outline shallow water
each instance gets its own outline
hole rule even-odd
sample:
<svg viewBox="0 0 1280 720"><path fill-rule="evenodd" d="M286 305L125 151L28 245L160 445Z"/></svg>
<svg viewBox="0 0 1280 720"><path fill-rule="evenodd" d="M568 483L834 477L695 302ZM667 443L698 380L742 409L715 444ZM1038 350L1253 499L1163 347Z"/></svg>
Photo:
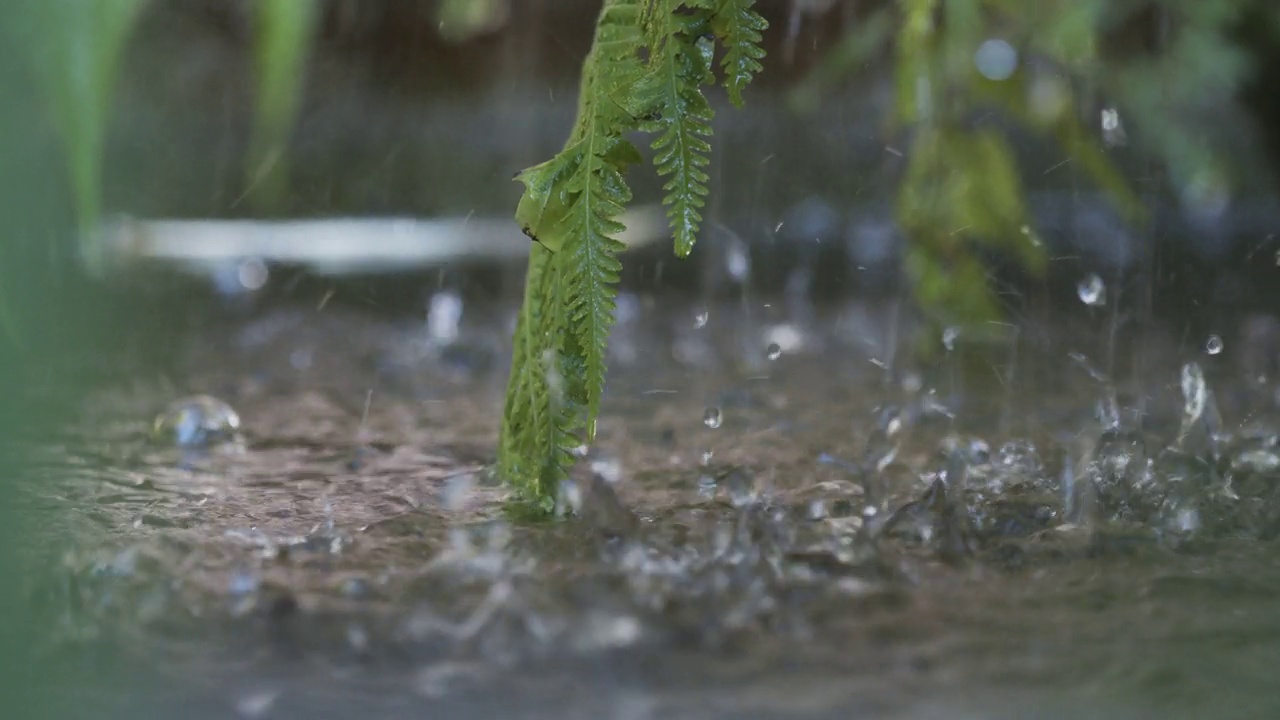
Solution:
<svg viewBox="0 0 1280 720"><path fill-rule="evenodd" d="M36 577L28 589L34 620L48 636L39 662L82 676L75 695L47 688L70 716L308 717L749 718L938 717L1267 717L1280 710L1272 679L1280 653L1280 567L1272 540L1280 531L1280 418L1272 386L1246 375L1248 348L1226 329L1219 354L1171 327L1113 340L1097 318L1040 318L1005 327L952 334L953 351L926 363L908 350L914 323L890 302L811 307L805 314L764 301L704 305L624 296L598 441L563 492L560 520L533 522L504 512L503 491L490 477L514 307L472 304L435 321L315 304L260 309L177 338L181 359L162 370L131 362L82 400L78 420L32 449L19 507L44 523L23 549ZM174 400L199 393L216 396L239 412L238 435L182 448L152 423ZM1189 361L1203 368L1207 409L1187 414L1183 375Z"/></svg>

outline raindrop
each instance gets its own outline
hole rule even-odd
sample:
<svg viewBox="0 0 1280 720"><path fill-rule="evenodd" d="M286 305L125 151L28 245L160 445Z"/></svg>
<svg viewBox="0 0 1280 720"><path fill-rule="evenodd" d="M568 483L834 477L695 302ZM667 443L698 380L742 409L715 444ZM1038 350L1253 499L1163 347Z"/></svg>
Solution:
<svg viewBox="0 0 1280 720"><path fill-rule="evenodd" d="M463 301L458 293L449 291L435 293L430 300L427 321L428 334L431 340L440 344L450 344L458 339L460 321L463 311Z"/></svg>
<svg viewBox="0 0 1280 720"><path fill-rule="evenodd" d="M197 395L174 401L154 422L153 435L157 437L170 436L179 447L199 447L232 439L240 426L240 418L233 408L225 402L206 395Z"/></svg>
<svg viewBox="0 0 1280 720"><path fill-rule="evenodd" d="M815 499L808 504L807 511L807 518L810 520L824 520L828 515L826 504L823 499Z"/></svg>
<svg viewBox="0 0 1280 720"><path fill-rule="evenodd" d="M265 286L269 277L268 269L263 261L255 257L241 262L237 269L237 277L241 286L247 291L256 291Z"/></svg>
<svg viewBox="0 0 1280 720"><path fill-rule="evenodd" d="M706 450L701 453L700 458L700 462L702 466L706 466L710 464L714 456L714 451L710 450Z"/></svg>
<svg viewBox="0 0 1280 720"><path fill-rule="evenodd" d="M1017 69L1018 61L1018 54L1016 49L1005 40L992 38L987 40L980 45L975 54L974 61L980 74L989 80L1000 81L1006 80L1012 76Z"/></svg>
<svg viewBox="0 0 1280 720"><path fill-rule="evenodd" d="M473 491L474 479L471 474L459 474L446 480L441 497L441 505L447 512L458 512L463 510L467 507Z"/></svg>
<svg viewBox="0 0 1280 720"><path fill-rule="evenodd" d="M780 345L776 343L771 343L767 349L767 357L771 362L779 359L782 354L782 349Z"/></svg>
<svg viewBox="0 0 1280 720"><path fill-rule="evenodd" d="M228 582L228 593L233 596L243 596L255 593L259 587L259 581L257 577L250 573L242 571L238 571L231 576Z"/></svg>
<svg viewBox="0 0 1280 720"><path fill-rule="evenodd" d="M736 508L742 508L754 503L756 498L754 477L746 471L739 469L731 472L726 479L726 486L732 505Z"/></svg>
<svg viewBox="0 0 1280 720"><path fill-rule="evenodd" d="M1223 341L1221 337L1213 333L1207 340L1205 350L1210 355L1217 355L1221 353L1224 347Z"/></svg>
<svg viewBox="0 0 1280 720"><path fill-rule="evenodd" d="M695 329L701 329L705 327L709 319L709 311L704 310L695 315L694 326Z"/></svg>
<svg viewBox="0 0 1280 720"><path fill-rule="evenodd" d="M704 499L709 499L714 497L717 489L717 483L715 478L709 475L702 475L699 479L697 485L698 497Z"/></svg>
<svg viewBox="0 0 1280 720"><path fill-rule="evenodd" d="M960 334L960 328L953 326L945 328L942 334L942 341L946 350L949 352L953 351L955 347L955 343Z"/></svg>
<svg viewBox="0 0 1280 720"><path fill-rule="evenodd" d="M313 351L309 348L298 348L291 352L289 359L290 365L299 372L303 372L311 368L313 361Z"/></svg>
<svg viewBox="0 0 1280 720"><path fill-rule="evenodd" d="M726 258L726 269L728 273L733 280L739 283L744 282L750 270L750 258L745 247L740 243L734 242L728 250Z"/></svg>
<svg viewBox="0 0 1280 720"><path fill-rule="evenodd" d="M621 480L622 474L622 466L620 462L615 459L602 459L591 462L590 467L592 472L609 484L616 484Z"/></svg>
<svg viewBox="0 0 1280 720"><path fill-rule="evenodd" d="M581 489L575 481L568 479L560 480L557 502L557 515L563 516L571 513L576 515L581 513L583 500Z"/></svg>
<svg viewBox="0 0 1280 720"><path fill-rule="evenodd" d="M1195 362L1184 365L1181 374L1181 388L1184 399L1183 417L1178 441L1180 445L1197 421L1203 417L1208 401L1208 390L1201 367Z"/></svg>
<svg viewBox="0 0 1280 720"><path fill-rule="evenodd" d="M1106 304L1106 288L1102 279L1095 273L1091 273L1079 282L1077 288L1078 296L1082 302L1091 307L1098 307Z"/></svg>
<svg viewBox="0 0 1280 720"><path fill-rule="evenodd" d="M708 428L715 429L719 428L722 423L722 413L719 407L708 407L704 413L703 422Z"/></svg>
<svg viewBox="0 0 1280 720"><path fill-rule="evenodd" d="M264 717L272 708L279 696L279 692L275 690L264 690L245 695L237 701L236 706L237 713L242 717L251 719Z"/></svg>

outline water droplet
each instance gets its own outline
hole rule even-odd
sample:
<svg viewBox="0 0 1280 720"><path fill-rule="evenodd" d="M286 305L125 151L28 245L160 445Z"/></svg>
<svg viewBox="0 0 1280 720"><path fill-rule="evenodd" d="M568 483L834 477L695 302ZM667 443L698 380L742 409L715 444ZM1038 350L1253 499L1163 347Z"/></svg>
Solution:
<svg viewBox="0 0 1280 720"><path fill-rule="evenodd" d="M1000 81L1006 80L1012 76L1018 67L1018 51L1006 40L993 38L983 42L975 52L974 61L980 74L989 80Z"/></svg>
<svg viewBox="0 0 1280 720"><path fill-rule="evenodd" d="M826 504L823 499L815 499L808 504L806 512L808 520L821 520L826 518L828 514Z"/></svg>
<svg viewBox="0 0 1280 720"><path fill-rule="evenodd" d="M254 575L245 571L240 571L233 574L228 582L228 593L233 596L243 596L255 593L259 587L259 579Z"/></svg>
<svg viewBox="0 0 1280 720"><path fill-rule="evenodd" d="M1078 296L1082 302L1091 307L1098 307L1106 304L1106 288L1102 279L1095 273L1091 273L1080 281L1077 287Z"/></svg>
<svg viewBox="0 0 1280 720"><path fill-rule="evenodd" d="M960 334L960 329L957 327L952 326L945 328L942 334L942 341L946 350L949 352L953 351L955 347L955 343Z"/></svg>
<svg viewBox="0 0 1280 720"><path fill-rule="evenodd" d="M590 464L591 471L602 479L610 484L616 484L621 480L622 474L622 467L620 462L615 459L602 459L593 461Z"/></svg>
<svg viewBox="0 0 1280 720"><path fill-rule="evenodd" d="M581 513L583 500L581 489L575 481L568 479L560 480L557 502L557 515L563 516L571 513L576 515Z"/></svg>
<svg viewBox="0 0 1280 720"><path fill-rule="evenodd" d="M767 349L767 357L771 362L779 359L782 354L782 350L780 345L776 343L771 343Z"/></svg>
<svg viewBox="0 0 1280 720"><path fill-rule="evenodd" d="M1195 362L1184 365L1181 372L1181 389L1184 399L1184 405L1182 423L1178 441L1180 443L1184 440L1194 425L1204 414L1208 401L1208 390L1201 367Z"/></svg>
<svg viewBox="0 0 1280 720"><path fill-rule="evenodd" d="M290 365L299 372L303 372L311 368L314 354L312 348L298 348L291 352L289 359Z"/></svg>
<svg viewBox="0 0 1280 720"><path fill-rule="evenodd" d="M705 327L709 319L709 312L705 310L696 314L694 322L694 329L701 329Z"/></svg>
<svg viewBox="0 0 1280 720"><path fill-rule="evenodd" d="M712 429L716 429L720 427L722 423L722 413L719 407L708 407L705 412L703 419L704 425Z"/></svg>
<svg viewBox="0 0 1280 720"><path fill-rule="evenodd" d="M709 499L715 496L717 488L717 482L715 478L709 475L702 475L699 479L697 484L698 496L703 499Z"/></svg>
<svg viewBox="0 0 1280 720"><path fill-rule="evenodd" d="M253 258L244 261L237 267L237 277L241 286L247 291L256 291L265 286L269 277L269 272L267 267L261 259Z"/></svg>
<svg viewBox="0 0 1280 720"><path fill-rule="evenodd" d="M174 401L154 422L153 433L156 437L171 436L177 445L183 447L199 447L233 439L240 426L240 417L227 403L207 395L198 395Z"/></svg>
<svg viewBox="0 0 1280 720"><path fill-rule="evenodd" d="M734 242L729 248L726 255L726 269L729 275L735 281L740 283L745 280L750 270L750 257L747 250L743 244L739 242Z"/></svg>
<svg viewBox="0 0 1280 720"><path fill-rule="evenodd" d="M1214 333L1208 337L1205 349L1208 354L1213 355L1217 355L1221 353L1224 348L1224 344L1222 338Z"/></svg>
<svg viewBox="0 0 1280 720"><path fill-rule="evenodd" d="M730 472L726 479L726 486L732 505L736 508L742 508L755 502L756 497L754 476L744 470L738 469Z"/></svg>
<svg viewBox="0 0 1280 720"><path fill-rule="evenodd" d="M441 505L448 512L459 512L466 508L470 500L474 485L474 477L470 474L462 474L447 478L441 496Z"/></svg>
<svg viewBox="0 0 1280 720"><path fill-rule="evenodd" d="M245 695L236 702L236 711L242 717L252 719L264 717L272 708L279 696L279 691L273 690L262 690Z"/></svg>
<svg viewBox="0 0 1280 720"><path fill-rule="evenodd" d="M700 458L700 463L703 467L709 465L714 456L714 451L710 450L706 450L701 453Z"/></svg>
<svg viewBox="0 0 1280 720"><path fill-rule="evenodd" d="M430 300L427 321L428 336L433 342L441 344L450 344L458 339L460 320L463 313L463 300L458 293L451 291L443 291L433 294Z"/></svg>

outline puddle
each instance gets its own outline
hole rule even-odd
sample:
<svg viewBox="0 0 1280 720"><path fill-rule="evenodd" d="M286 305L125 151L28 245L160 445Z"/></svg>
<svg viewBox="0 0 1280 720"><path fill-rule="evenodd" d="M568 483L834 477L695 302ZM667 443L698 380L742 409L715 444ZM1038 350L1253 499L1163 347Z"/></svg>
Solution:
<svg viewBox="0 0 1280 720"><path fill-rule="evenodd" d="M1268 396L1246 390L1227 337L1219 354L1181 348L1179 336L1146 332L1142 354L1057 321L1052 333L1030 323L1011 336L1018 347L977 363L958 350L931 364L912 364L895 313L866 304L818 307L802 322L775 308L727 304L695 309L645 299L619 327L597 443L561 490L556 520L532 523L504 512L504 491L489 474L508 361L503 334L513 307L469 307L444 321L392 320L337 307L265 310L253 320L209 326L183 341L185 359L169 374L105 383L82 401L78 420L31 451L20 503L47 520L26 559L37 571L29 593L33 621L48 633L41 661L54 664L92 649L107 660L83 690L101 716L239 717L816 718L859 717L1252 717L1280 710L1270 677L1280 654L1280 568L1271 542L1280 529L1280 412ZM1140 373L1103 366L1107 358L1146 358Z"/></svg>

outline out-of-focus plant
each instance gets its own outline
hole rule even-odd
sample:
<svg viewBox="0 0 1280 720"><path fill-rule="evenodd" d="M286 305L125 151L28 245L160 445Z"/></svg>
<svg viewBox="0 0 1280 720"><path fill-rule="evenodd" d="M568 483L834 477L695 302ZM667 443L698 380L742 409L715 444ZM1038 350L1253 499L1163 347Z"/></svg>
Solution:
<svg viewBox="0 0 1280 720"><path fill-rule="evenodd" d="M8 34L25 54L47 104L49 115L61 138L77 220L81 254L90 271L101 267L100 249L93 241L93 233L100 216L103 151L112 95L120 59L130 30L147 0L7 0L16 4L9 8Z"/></svg>
<svg viewBox="0 0 1280 720"><path fill-rule="evenodd" d="M306 58L316 25L318 6L316 0L257 0L254 9L255 33L256 111L247 164L247 185L249 198L261 210L278 209L287 189L288 170L284 152L301 98Z"/></svg>
<svg viewBox="0 0 1280 720"><path fill-rule="evenodd" d="M440 0L437 10L438 31L443 39L452 42L462 42L477 36L492 32L502 27L506 22L510 14L509 0Z"/></svg>
<svg viewBox="0 0 1280 720"><path fill-rule="evenodd" d="M875 59L891 58L895 98L887 130L909 137L907 166L898 189L896 213L908 240L906 264L919 304L941 322L974 323L998 318L1001 310L977 251L984 246L1014 255L1028 271L1039 272L1046 262L1021 192L1023 185L1006 135L993 120L1056 139L1065 157L1108 194L1124 220L1140 222L1143 208L1104 148L1125 141L1123 121L1166 166L1175 185L1202 202L1230 192L1220 153L1198 133L1192 120L1232 94L1245 75L1245 57L1228 35L1249 0L988 0L888 0L863 17L794 93L797 106L813 110L828 87ZM1121 33L1136 16L1154 11L1161 36L1153 48L1133 51L1134 41ZM1103 109L1084 110L1097 94L1115 100ZM1107 51L1107 40L1120 37L1113 45L1127 52Z"/></svg>

